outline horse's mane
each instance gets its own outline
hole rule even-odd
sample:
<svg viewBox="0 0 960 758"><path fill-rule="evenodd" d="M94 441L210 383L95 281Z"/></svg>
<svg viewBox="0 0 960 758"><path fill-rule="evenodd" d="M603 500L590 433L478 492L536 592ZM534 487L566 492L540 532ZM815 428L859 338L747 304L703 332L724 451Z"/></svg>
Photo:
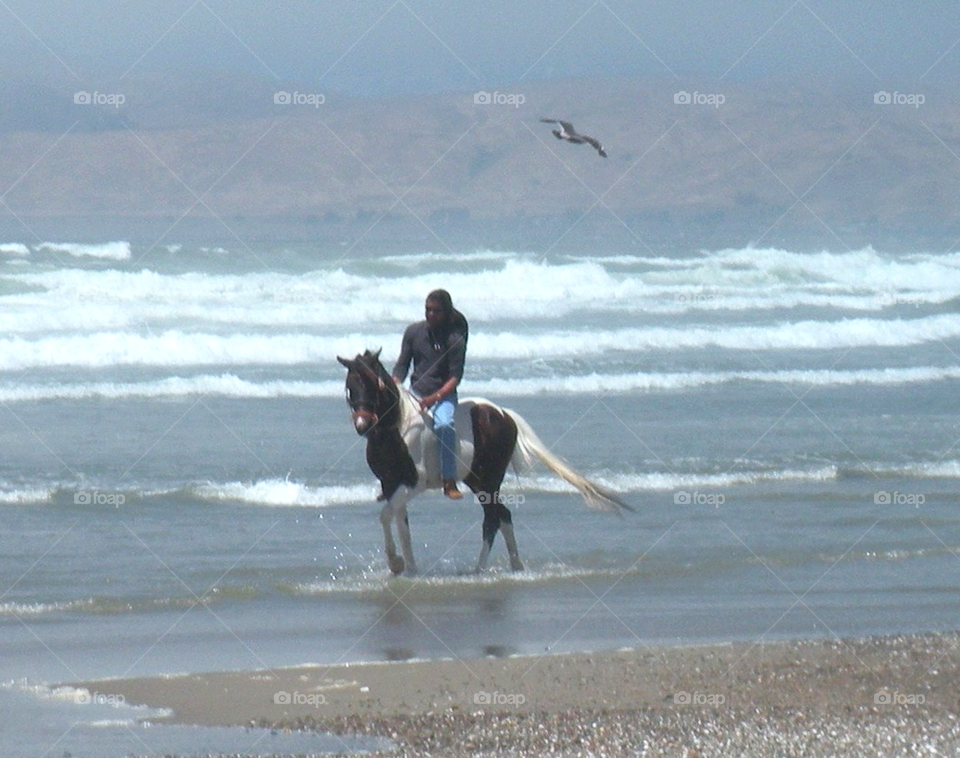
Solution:
<svg viewBox="0 0 960 758"><path fill-rule="evenodd" d="M420 409L419 401L411 391L404 387L398 386L400 396L401 412L401 431L404 432L414 424L418 422L424 422L426 413Z"/></svg>

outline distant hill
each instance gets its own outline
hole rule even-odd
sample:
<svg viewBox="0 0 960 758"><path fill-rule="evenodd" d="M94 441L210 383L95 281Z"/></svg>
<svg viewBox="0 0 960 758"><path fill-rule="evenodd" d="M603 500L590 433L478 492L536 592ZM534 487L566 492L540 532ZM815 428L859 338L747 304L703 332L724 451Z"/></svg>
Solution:
<svg viewBox="0 0 960 758"><path fill-rule="evenodd" d="M922 105L877 104L872 91L826 91L771 84L690 93L691 104L674 102L680 87L671 80L535 81L488 91L495 102L476 104L473 91L365 102L286 83L212 75L186 83L159 79L116 82L96 94L124 94L122 105L75 104L73 91L59 86L4 85L5 107L0 118L0 182L10 211L25 218L90 216L160 219L187 216L308 221L324 225L368 226L381 217L446 228L538 224L584 229L607 225L663 229L740 230L751 239L795 229L844 242L918 233L946 240L960 238L960 106L930 91ZM610 157L604 161L592 148L556 141L541 116L565 118L602 141ZM275 97L284 91L301 102L277 103Z"/></svg>

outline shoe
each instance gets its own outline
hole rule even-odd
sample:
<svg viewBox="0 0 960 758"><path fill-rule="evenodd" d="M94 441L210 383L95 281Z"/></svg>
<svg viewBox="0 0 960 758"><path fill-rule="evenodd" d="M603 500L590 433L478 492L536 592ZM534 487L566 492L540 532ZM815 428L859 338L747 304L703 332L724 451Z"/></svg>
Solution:
<svg viewBox="0 0 960 758"><path fill-rule="evenodd" d="M448 480L443 483L443 494L448 498L452 500L463 500L463 495L459 490L455 481L451 480Z"/></svg>

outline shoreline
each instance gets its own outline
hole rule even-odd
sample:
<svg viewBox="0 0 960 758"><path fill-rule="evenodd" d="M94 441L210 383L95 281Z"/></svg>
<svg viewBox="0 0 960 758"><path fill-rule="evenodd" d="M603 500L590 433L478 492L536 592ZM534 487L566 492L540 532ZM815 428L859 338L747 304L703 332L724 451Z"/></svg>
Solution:
<svg viewBox="0 0 960 758"><path fill-rule="evenodd" d="M73 683L95 693L121 695L129 702L173 710L172 722L216 726L254 726L382 736L393 740L402 755L496 753L578 755L711 755L715 754L910 755L933 747L942 754L960 750L960 632L836 640L718 644L470 660L439 660L300 666L282 669Z"/></svg>

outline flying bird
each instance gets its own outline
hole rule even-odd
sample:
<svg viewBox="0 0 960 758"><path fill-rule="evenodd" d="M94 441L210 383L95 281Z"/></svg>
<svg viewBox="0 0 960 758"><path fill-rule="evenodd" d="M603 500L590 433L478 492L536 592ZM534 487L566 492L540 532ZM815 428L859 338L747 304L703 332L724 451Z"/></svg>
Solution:
<svg viewBox="0 0 960 758"><path fill-rule="evenodd" d="M552 132L557 139L563 139L575 144L588 144L597 150L600 156L606 158L607 154L598 140L592 137L578 133L576 131L570 122L555 119L541 118L541 122L561 125L559 129L553 129Z"/></svg>

